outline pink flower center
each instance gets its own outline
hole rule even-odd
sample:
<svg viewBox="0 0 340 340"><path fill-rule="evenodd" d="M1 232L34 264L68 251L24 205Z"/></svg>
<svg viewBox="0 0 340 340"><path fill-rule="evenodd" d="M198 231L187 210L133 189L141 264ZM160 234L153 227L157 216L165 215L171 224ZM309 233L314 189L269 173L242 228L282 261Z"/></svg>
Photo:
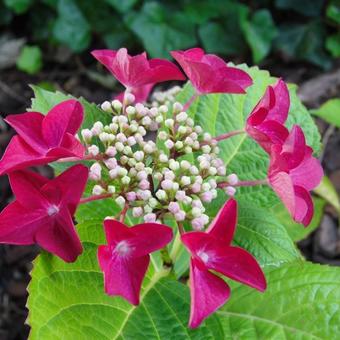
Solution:
<svg viewBox="0 0 340 340"><path fill-rule="evenodd" d="M58 213L59 212L59 208L55 205L52 205L48 207L47 212L49 216L52 216Z"/></svg>
<svg viewBox="0 0 340 340"><path fill-rule="evenodd" d="M130 245L125 241L120 241L116 246L114 250L114 252L118 253L119 256L126 256L130 253L132 249Z"/></svg>
<svg viewBox="0 0 340 340"><path fill-rule="evenodd" d="M197 255L202 261L202 262L206 264L207 263L209 259L209 255L205 252L203 251L199 251L197 254Z"/></svg>

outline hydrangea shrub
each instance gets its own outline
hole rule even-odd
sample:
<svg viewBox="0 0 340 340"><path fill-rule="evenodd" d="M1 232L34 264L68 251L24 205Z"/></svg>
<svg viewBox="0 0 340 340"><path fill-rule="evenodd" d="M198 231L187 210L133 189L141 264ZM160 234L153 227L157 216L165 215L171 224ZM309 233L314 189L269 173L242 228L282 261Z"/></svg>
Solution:
<svg viewBox="0 0 340 340"><path fill-rule="evenodd" d="M296 96L296 88L255 67L228 65L218 57L196 49L171 52L184 72L171 62L159 59L148 60L145 54L131 57L124 48L117 51L99 50L92 53L127 89L115 99L97 105L58 92L52 93L35 86L31 109L27 113L8 117L7 122L17 131L0 162L0 174L8 174L15 198L0 214L0 242L12 244L39 244L43 250L34 263L28 298L30 339L157 339L302 338L334 338L338 332L340 294L338 288L339 270L309 263L303 260L287 231L271 208L281 201L294 221L307 228L313 216L313 202L310 192L321 180L324 172L314 154L320 149L320 137L312 118ZM26 168L40 164L51 164L57 176L50 181ZM149 92L158 82L182 80L190 80L183 87L175 86L163 91Z"/></svg>

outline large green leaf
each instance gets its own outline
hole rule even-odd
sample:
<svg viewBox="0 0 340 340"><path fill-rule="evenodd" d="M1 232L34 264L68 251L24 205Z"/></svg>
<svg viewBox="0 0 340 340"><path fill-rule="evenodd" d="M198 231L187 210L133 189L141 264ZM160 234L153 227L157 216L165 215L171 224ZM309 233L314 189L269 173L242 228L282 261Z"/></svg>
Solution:
<svg viewBox="0 0 340 340"><path fill-rule="evenodd" d="M244 128L246 119L255 105L264 93L267 86L275 82L276 78L270 76L269 72L261 70L257 67L249 67L242 65L239 67L248 72L253 80L254 84L247 89L247 93L243 95L217 94L213 95L203 96L196 100L192 105L189 112L196 122L202 126L208 132L215 136L231 131ZM268 155L250 138L245 134L235 136L219 143L221 152L220 157L224 160L228 167L229 173L236 173L241 180L260 179L266 178L268 165ZM299 124L305 132L308 144L312 146L315 152L318 153L320 149L320 136L316 126L308 111L303 105L296 95L296 85L289 85L291 105L286 126L290 128L293 124ZM264 186L257 186L255 187L240 188L236 198L245 201L255 202L265 207L270 206L277 201L276 197L268 187ZM183 103L187 101L193 93L193 88L188 83L178 98Z"/></svg>
<svg viewBox="0 0 340 340"><path fill-rule="evenodd" d="M339 268L318 265L305 262L299 262L266 272L268 286L267 291L263 294L244 286L239 285L232 290L232 296L230 300L217 314L224 329L224 339L268 339L283 340L338 339L340 332L340 292L339 288L340 272Z"/></svg>
<svg viewBox="0 0 340 340"><path fill-rule="evenodd" d="M330 124L334 125L339 128L340 128L340 98L335 98L329 100L316 110L311 110L312 114L323 119Z"/></svg>

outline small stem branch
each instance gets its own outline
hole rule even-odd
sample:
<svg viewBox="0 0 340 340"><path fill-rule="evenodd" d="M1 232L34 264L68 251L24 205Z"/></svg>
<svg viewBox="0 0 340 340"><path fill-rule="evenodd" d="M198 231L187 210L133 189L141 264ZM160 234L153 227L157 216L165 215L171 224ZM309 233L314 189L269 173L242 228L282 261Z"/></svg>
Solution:
<svg viewBox="0 0 340 340"><path fill-rule="evenodd" d="M123 209L120 214L120 219L119 217L120 222L124 223L125 218L129 207L128 204L125 204L124 208Z"/></svg>
<svg viewBox="0 0 340 340"><path fill-rule="evenodd" d="M173 263L176 261L178 254L181 248L181 233L179 232L177 232L174 240L170 254L169 254L171 259Z"/></svg>
<svg viewBox="0 0 340 340"><path fill-rule="evenodd" d="M178 228L180 235L183 235L185 232L183 225L181 222L177 222L178 226Z"/></svg>
<svg viewBox="0 0 340 340"><path fill-rule="evenodd" d="M218 185L219 188L223 188L229 186L237 187L248 186L266 185L268 185L268 179L260 179L262 180L257 180L239 181L237 184L233 185L226 181L227 182L219 182Z"/></svg>
<svg viewBox="0 0 340 340"><path fill-rule="evenodd" d="M86 160L99 160L103 159L103 156L100 154L96 156L90 155L86 155L82 158L76 157L70 157L62 158L56 161L56 162L60 163L69 162L76 162Z"/></svg>
<svg viewBox="0 0 340 340"><path fill-rule="evenodd" d="M196 93L184 104L183 109L183 111L187 111L188 109L194 101L199 95L200 94Z"/></svg>
<svg viewBox="0 0 340 340"><path fill-rule="evenodd" d="M108 193L104 193L106 194L96 195L92 196L83 198L80 200L80 204L88 203L89 202L93 201L100 200L112 197L112 194Z"/></svg>
<svg viewBox="0 0 340 340"><path fill-rule="evenodd" d="M224 140L225 140L236 135L242 134L245 133L245 130L241 129L242 130L237 130L233 131L217 136L211 139L217 142Z"/></svg>

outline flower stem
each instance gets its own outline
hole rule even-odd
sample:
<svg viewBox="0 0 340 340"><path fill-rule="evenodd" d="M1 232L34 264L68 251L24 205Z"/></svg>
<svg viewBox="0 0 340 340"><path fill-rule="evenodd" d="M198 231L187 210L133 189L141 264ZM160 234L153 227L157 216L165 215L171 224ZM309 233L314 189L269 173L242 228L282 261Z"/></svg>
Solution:
<svg viewBox="0 0 340 340"><path fill-rule="evenodd" d="M184 234L185 233L183 225L181 222L177 222L178 226L178 228L180 235Z"/></svg>
<svg viewBox="0 0 340 340"><path fill-rule="evenodd" d="M268 180L267 178L265 179L256 180L240 181L235 185L231 185L234 187L251 186L264 185L268 185ZM227 182L219 182L218 185L219 188L223 188L229 186L231 186L229 182L225 181Z"/></svg>
<svg viewBox="0 0 340 340"><path fill-rule="evenodd" d="M88 203L89 202L93 201L100 200L112 197L112 194L110 193L104 193L106 194L96 195L92 196L83 198L80 200L80 204Z"/></svg>
<svg viewBox="0 0 340 340"><path fill-rule="evenodd" d="M245 133L245 130L241 129L242 130L237 130L233 131L217 136L212 139L217 142L228 139L229 138L233 136Z"/></svg>
<svg viewBox="0 0 340 340"><path fill-rule="evenodd" d="M183 111L187 111L188 109L194 101L199 95L198 93L194 93L190 99L185 103L183 107Z"/></svg>
<svg viewBox="0 0 340 340"><path fill-rule="evenodd" d="M76 162L86 160L100 160L104 157L100 154L96 156L90 155L86 155L82 158L76 157L71 157L61 158L55 162L61 163L68 162Z"/></svg>
<svg viewBox="0 0 340 340"><path fill-rule="evenodd" d="M129 207L127 203L124 206L124 207L120 214L120 219L119 217L120 222L124 223L125 218Z"/></svg>

